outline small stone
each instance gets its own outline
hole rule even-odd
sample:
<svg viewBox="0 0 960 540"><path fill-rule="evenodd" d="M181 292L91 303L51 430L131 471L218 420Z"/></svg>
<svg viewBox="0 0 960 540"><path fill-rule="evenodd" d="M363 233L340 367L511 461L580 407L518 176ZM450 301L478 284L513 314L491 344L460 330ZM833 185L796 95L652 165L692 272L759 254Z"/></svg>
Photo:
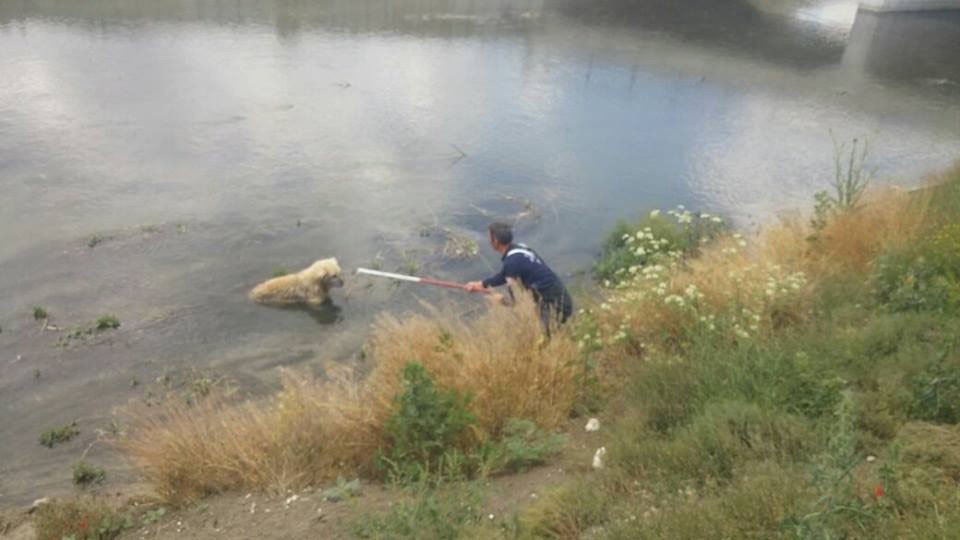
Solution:
<svg viewBox="0 0 960 540"><path fill-rule="evenodd" d="M294 494L289 497L285 500L285 505L289 505L294 502L295 502L299 499L299 495Z"/></svg>
<svg viewBox="0 0 960 540"><path fill-rule="evenodd" d="M592 464L593 469L602 469L604 466L604 458L606 451L605 447L600 447L595 453L593 457Z"/></svg>
<svg viewBox="0 0 960 540"><path fill-rule="evenodd" d="M600 421L596 418L590 418L585 427L585 431L590 432L594 432L598 431L600 427Z"/></svg>
<svg viewBox="0 0 960 540"><path fill-rule="evenodd" d="M255 513L256 507L256 502L252 502L250 508L250 512L251 514Z"/></svg>
<svg viewBox="0 0 960 540"><path fill-rule="evenodd" d="M876 457L872 455L868 455L865 460L869 463L873 463L876 459Z"/></svg>
<svg viewBox="0 0 960 540"><path fill-rule="evenodd" d="M495 518L495 515L491 513L491 514L488 515L488 517L491 521L492 520Z"/></svg>

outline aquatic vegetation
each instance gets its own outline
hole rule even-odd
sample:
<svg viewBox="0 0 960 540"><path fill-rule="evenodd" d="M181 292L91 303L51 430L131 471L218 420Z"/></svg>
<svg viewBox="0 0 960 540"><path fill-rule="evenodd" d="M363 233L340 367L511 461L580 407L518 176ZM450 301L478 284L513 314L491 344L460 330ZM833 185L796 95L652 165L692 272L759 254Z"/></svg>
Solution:
<svg viewBox="0 0 960 540"><path fill-rule="evenodd" d="M39 438L40 444L48 448L52 448L58 444L64 443L71 440L80 433L75 421L57 428L52 428L42 433Z"/></svg>
<svg viewBox="0 0 960 540"><path fill-rule="evenodd" d="M115 330L121 326L119 319L113 315L102 315L94 322L84 326L79 326L75 327L65 334L60 336L57 342L57 346L62 347L68 347L72 341L78 340L83 341L97 334L111 330Z"/></svg>
<svg viewBox="0 0 960 540"><path fill-rule="evenodd" d="M99 332L112 329L116 329L120 327L120 321L116 316L112 315L104 315L99 317L96 321L94 325L94 329Z"/></svg>
<svg viewBox="0 0 960 540"><path fill-rule="evenodd" d="M108 237L105 237L98 234L94 234L87 240L87 245L90 249L94 248L108 239Z"/></svg>
<svg viewBox="0 0 960 540"><path fill-rule="evenodd" d="M103 468L88 464L84 461L78 461L73 468L73 483L78 486L85 487L95 484L102 484L106 478L106 474Z"/></svg>
<svg viewBox="0 0 960 540"><path fill-rule="evenodd" d="M451 231L445 230L445 242L442 252L445 257L453 259L470 259L479 255L479 248L477 242L468 236Z"/></svg>

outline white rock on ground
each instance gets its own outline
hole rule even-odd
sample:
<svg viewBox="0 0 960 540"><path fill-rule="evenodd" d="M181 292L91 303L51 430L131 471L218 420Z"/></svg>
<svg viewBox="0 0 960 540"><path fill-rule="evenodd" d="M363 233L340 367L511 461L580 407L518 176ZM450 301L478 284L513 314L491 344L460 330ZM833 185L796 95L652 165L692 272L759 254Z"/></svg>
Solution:
<svg viewBox="0 0 960 540"><path fill-rule="evenodd" d="M592 464L593 469L599 469L603 468L604 464L604 457L606 453L606 447L600 447L595 453L593 457Z"/></svg>
<svg viewBox="0 0 960 540"><path fill-rule="evenodd" d="M598 431L600 427L600 421L596 418L590 418L587 423L585 427L585 431L589 432L593 432Z"/></svg>

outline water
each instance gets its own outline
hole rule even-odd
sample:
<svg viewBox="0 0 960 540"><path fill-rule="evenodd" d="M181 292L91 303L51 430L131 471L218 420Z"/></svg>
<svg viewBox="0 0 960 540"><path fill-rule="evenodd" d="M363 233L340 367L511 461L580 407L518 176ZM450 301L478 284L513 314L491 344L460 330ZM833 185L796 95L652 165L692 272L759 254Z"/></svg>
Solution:
<svg viewBox="0 0 960 540"><path fill-rule="evenodd" d="M319 314L257 307L244 294L280 266L295 271L322 257L337 256L346 270L376 264L389 271L414 266L425 274L462 281L482 277L498 264L483 240L483 226L494 217L520 217L518 232L566 276L588 267L600 238L616 219L676 203L723 213L742 226L762 222L784 209L805 207L832 176L833 138L867 137L879 182L913 182L960 155L960 13L860 15L849 2L686 1L530 0L249 1L43 0L0 4L0 489L0 507L69 489L70 467L87 448L86 460L106 465L113 484L132 482L136 476L96 439L95 430L108 428L111 408L154 391L165 376L176 379L192 369L229 378L254 395L276 387L278 366L320 372L325 361L352 361L377 312L409 310L418 298L457 302L465 312L479 307L478 299L354 278L336 297L336 307ZM34 304L47 308L53 325L68 330L109 312L121 318L122 329L64 347L55 346L66 331L44 330L31 316ZM462 262L442 256L443 229L479 242L482 258ZM81 440L50 450L37 445L40 431L78 419Z"/></svg>

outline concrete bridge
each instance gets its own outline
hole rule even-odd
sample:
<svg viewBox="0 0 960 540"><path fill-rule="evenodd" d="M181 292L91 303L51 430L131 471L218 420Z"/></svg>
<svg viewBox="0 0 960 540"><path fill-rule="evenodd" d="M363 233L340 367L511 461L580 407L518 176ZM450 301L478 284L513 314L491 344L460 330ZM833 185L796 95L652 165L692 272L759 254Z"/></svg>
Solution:
<svg viewBox="0 0 960 540"><path fill-rule="evenodd" d="M880 12L903 11L916 11L937 10L960 9L960 0L860 0L860 6L862 9Z"/></svg>

